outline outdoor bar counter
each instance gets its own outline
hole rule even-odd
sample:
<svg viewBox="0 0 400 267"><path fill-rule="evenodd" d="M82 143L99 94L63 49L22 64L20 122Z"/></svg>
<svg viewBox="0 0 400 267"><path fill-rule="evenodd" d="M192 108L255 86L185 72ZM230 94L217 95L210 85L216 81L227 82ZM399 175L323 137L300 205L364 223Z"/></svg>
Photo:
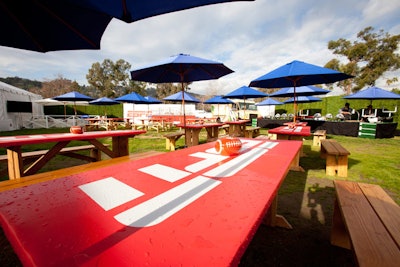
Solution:
<svg viewBox="0 0 400 267"><path fill-rule="evenodd" d="M307 122L307 125L311 127L311 131L320 130L326 130L327 134L340 135L351 136L355 137L359 136L360 121L327 121L317 120L305 119L299 121L303 122ZM376 133L375 138L393 138L395 135L398 123L388 122L382 123L376 123ZM262 128L266 128L270 129L282 126L286 123L290 122L293 120L275 119L257 119L257 125Z"/></svg>

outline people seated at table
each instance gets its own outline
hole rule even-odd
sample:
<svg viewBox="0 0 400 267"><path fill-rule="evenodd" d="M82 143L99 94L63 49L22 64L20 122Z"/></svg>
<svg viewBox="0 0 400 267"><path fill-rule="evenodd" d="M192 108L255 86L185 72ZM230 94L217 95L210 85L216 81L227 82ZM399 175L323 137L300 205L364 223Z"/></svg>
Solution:
<svg viewBox="0 0 400 267"><path fill-rule="evenodd" d="M343 115L344 120L350 120L351 118L352 110L354 109L350 108L350 104L346 102L344 107L340 109L339 114Z"/></svg>
<svg viewBox="0 0 400 267"><path fill-rule="evenodd" d="M376 110L374 110L372 105L368 105L366 109L363 110L362 119L360 120L367 122L369 121L369 118L376 117Z"/></svg>

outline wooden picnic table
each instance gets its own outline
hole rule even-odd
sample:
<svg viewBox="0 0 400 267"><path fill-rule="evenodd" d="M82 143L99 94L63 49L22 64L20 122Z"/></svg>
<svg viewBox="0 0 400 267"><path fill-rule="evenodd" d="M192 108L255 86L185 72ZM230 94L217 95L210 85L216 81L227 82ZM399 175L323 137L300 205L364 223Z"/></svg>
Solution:
<svg viewBox="0 0 400 267"><path fill-rule="evenodd" d="M178 124L177 127L179 127L185 130L186 146L191 147L189 146L194 146L199 144L199 138L200 132L203 128L206 129L207 133L207 142L216 141L214 140L218 139L219 133L219 128L224 124L220 123L205 123L203 124Z"/></svg>
<svg viewBox="0 0 400 267"><path fill-rule="evenodd" d="M231 136L240 137L244 137L245 135L246 124L251 121L249 120L239 120L235 121L227 121L223 123L229 125L229 135Z"/></svg>
<svg viewBox="0 0 400 267"><path fill-rule="evenodd" d="M213 142L132 161L126 160L102 166L96 162L97 167L69 174L63 177L0 192L0 223L14 250L24 266L218 266L237 266L243 254L261 223L276 226L290 227L283 217L276 214L278 190L289 170L292 161L301 148L301 142L291 141L277 141L241 138L243 145L239 155L230 157L217 154Z"/></svg>
<svg viewBox="0 0 400 267"><path fill-rule="evenodd" d="M54 157L73 140L86 141L96 147L99 151L103 152L112 158L128 155L128 139L140 134L145 133L145 131L133 130L117 130L115 131L102 131L84 132L83 134L61 133L12 136L8 136L0 137L0 147L4 147L7 149L9 178L10 180L33 174L40 170L48 161ZM55 143L51 149L49 149L47 153L41 157L28 168L24 170L22 155L22 146L36 144L40 144L42 143ZM112 139L112 149L110 149L97 139L111 137Z"/></svg>
<svg viewBox="0 0 400 267"><path fill-rule="evenodd" d="M86 128L89 129L97 129L95 130L102 128L106 130L116 130L118 127L118 125L130 125L130 119L118 118L108 118L101 117L97 118L89 118L84 120L89 123Z"/></svg>

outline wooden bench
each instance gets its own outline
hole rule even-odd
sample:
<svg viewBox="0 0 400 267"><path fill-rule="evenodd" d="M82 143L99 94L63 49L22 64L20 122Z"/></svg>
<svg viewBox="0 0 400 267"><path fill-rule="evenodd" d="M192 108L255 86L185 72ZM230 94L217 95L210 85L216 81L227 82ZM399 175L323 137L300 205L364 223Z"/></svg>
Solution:
<svg viewBox="0 0 400 267"><path fill-rule="evenodd" d="M165 134L163 135L166 139L166 150L174 151L176 147L176 141L182 136L186 134L183 132L176 132L174 133Z"/></svg>
<svg viewBox="0 0 400 267"><path fill-rule="evenodd" d="M321 147L321 140L325 140L326 138L326 130L316 130L313 134L313 146L316 146Z"/></svg>
<svg viewBox="0 0 400 267"><path fill-rule="evenodd" d="M336 198L333 216L333 221L331 233L331 244L344 248L353 250L359 267L392 266L399 266L400 260L400 208L380 186L370 184L335 180Z"/></svg>
<svg viewBox="0 0 400 267"><path fill-rule="evenodd" d="M0 192L16 188L33 184L45 181L52 180L66 176L80 173L81 172L92 170L102 167L106 167L128 161L140 159L165 153L166 152L154 151L147 151L143 152L139 152L133 153L129 155L90 163L56 170L32 175L24 177L20 179L0 181Z"/></svg>
<svg viewBox="0 0 400 267"><path fill-rule="evenodd" d="M326 159L326 175L335 176L336 174L340 177L347 177L348 169L348 156L351 153L343 147L337 142L335 140L327 139L325 140L321 140L321 144L320 157Z"/></svg>
<svg viewBox="0 0 400 267"><path fill-rule="evenodd" d="M90 162L101 161L101 152L93 145L84 145L80 146L67 147L62 148L58 154L61 155L79 159ZM28 165L46 154L49 150L40 150L36 151L24 152L22 154L23 162L23 166ZM7 155L0 155L0 162L9 160ZM77 152L86 151L89 150L90 152L89 156L77 153ZM7 174L7 169L0 171L0 176L3 176ZM109 144L104 144L104 146L109 146Z"/></svg>
<svg viewBox="0 0 400 267"><path fill-rule="evenodd" d="M260 135L260 127L246 127L244 131L244 137L249 138L254 138Z"/></svg>

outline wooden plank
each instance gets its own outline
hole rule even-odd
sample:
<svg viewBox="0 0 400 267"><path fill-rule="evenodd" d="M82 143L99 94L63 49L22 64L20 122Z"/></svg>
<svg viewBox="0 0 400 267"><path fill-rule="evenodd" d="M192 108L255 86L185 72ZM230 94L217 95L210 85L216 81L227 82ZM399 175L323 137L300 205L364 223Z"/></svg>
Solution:
<svg viewBox="0 0 400 267"><path fill-rule="evenodd" d="M376 266L398 266L398 262L400 258L400 251L383 224L369 203L369 202L356 182L340 181L334 181L339 207L345 220L345 225L350 237L351 241L359 266L363 267Z"/></svg>
<svg viewBox="0 0 400 267"><path fill-rule="evenodd" d="M395 241L400 250L400 206L378 185L369 184L363 183L358 183L361 189L375 211L385 226L387 230Z"/></svg>
<svg viewBox="0 0 400 267"><path fill-rule="evenodd" d="M23 161L21 155L21 147L19 146L14 146L16 147L11 147L7 148L8 166L9 179L13 180L21 178L23 175Z"/></svg>
<svg viewBox="0 0 400 267"><path fill-rule="evenodd" d="M66 146L70 141L60 141L51 148L46 154L42 156L28 167L28 168L24 170L24 176L26 176L34 174L40 170L47 162L60 152L60 150Z"/></svg>

